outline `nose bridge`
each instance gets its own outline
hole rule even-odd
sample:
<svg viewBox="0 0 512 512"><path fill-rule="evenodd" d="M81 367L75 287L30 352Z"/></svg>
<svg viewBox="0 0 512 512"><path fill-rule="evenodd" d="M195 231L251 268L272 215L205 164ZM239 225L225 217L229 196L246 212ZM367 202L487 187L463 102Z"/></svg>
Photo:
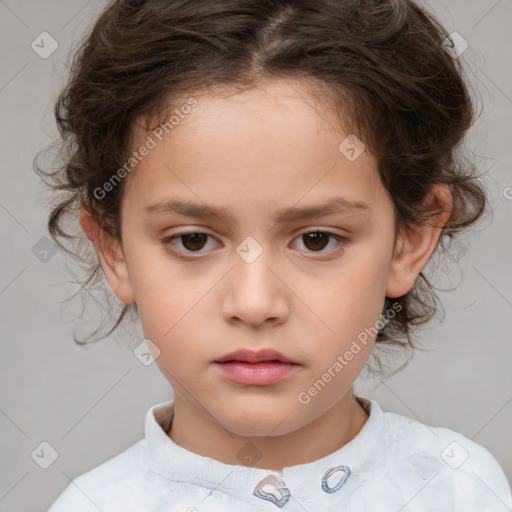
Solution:
<svg viewBox="0 0 512 512"><path fill-rule="evenodd" d="M282 294L283 283L277 277L275 268L277 262L268 243L263 245L254 238L249 236L237 246L232 270L229 274L228 292L224 298L224 312L226 319L236 317L244 321L255 325L263 322L268 318L282 318L286 313L286 301Z"/></svg>
<svg viewBox="0 0 512 512"><path fill-rule="evenodd" d="M272 274L269 268L276 264L272 260L272 250L269 243L261 235L257 239L252 236L248 236L237 246L236 250L237 256L235 260L235 268L234 279L240 279L252 288L255 285L268 285L269 278Z"/></svg>

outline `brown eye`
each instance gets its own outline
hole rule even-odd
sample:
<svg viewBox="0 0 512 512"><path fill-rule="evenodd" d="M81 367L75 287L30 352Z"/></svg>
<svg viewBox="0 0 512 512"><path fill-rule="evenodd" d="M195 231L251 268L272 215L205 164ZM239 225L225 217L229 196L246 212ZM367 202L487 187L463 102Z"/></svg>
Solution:
<svg viewBox="0 0 512 512"><path fill-rule="evenodd" d="M326 254L336 252L339 247L347 240L340 235L325 231L314 231L301 234L298 238L302 243L306 249L306 252L317 252L321 254ZM328 246L333 238L337 242L332 250L323 251Z"/></svg>
<svg viewBox="0 0 512 512"><path fill-rule="evenodd" d="M187 250L192 251L196 251L204 247L207 239L208 235L201 233L192 233L190 234L180 235L181 240L183 245Z"/></svg>
<svg viewBox="0 0 512 512"><path fill-rule="evenodd" d="M330 237L326 233L320 232L316 232L312 233L303 234L302 236L305 243L305 246L312 250L320 250L324 249L327 245Z"/></svg>
<svg viewBox="0 0 512 512"><path fill-rule="evenodd" d="M203 255L210 251L204 249L208 244L208 240L216 240L213 236L206 233L198 232L191 232L172 235L161 240L161 243L170 254L179 258L191 260L197 259L199 255ZM346 238L331 232L325 231L313 231L299 235L296 240L301 240L305 248L301 250L306 252L324 254L330 254L337 253L344 245ZM331 250L324 251L333 240L336 242Z"/></svg>
<svg viewBox="0 0 512 512"><path fill-rule="evenodd" d="M209 239L214 241L214 237L206 233L196 232L190 233L182 233L167 237L161 240L161 243L168 252L175 256L186 259L190 255L196 253L199 255L205 254L206 251L201 250L208 245ZM192 256L190 259L198 256Z"/></svg>

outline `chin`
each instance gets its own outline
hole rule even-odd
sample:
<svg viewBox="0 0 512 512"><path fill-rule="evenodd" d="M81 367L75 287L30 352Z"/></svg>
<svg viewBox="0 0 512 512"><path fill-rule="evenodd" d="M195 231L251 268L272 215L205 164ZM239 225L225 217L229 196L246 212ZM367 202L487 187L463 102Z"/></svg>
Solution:
<svg viewBox="0 0 512 512"><path fill-rule="evenodd" d="M262 411L257 408L245 405L245 407L234 407L229 411L225 411L221 418L218 414L217 419L222 426L233 434L250 437L263 437L284 435L296 430L308 421L302 417L302 423L295 413L280 407L276 407L271 411L269 407Z"/></svg>

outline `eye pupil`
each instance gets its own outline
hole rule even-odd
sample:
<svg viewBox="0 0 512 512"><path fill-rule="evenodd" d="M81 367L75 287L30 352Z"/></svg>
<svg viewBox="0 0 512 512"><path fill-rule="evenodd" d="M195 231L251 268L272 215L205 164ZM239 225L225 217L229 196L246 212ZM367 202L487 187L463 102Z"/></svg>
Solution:
<svg viewBox="0 0 512 512"><path fill-rule="evenodd" d="M183 245L186 249L191 251L201 249L204 244L206 240L207 235L203 233L192 233L190 234L182 235L181 237ZM192 245L185 243L187 239L192 241ZM196 244L200 244L200 247L197 247ZM204 243L201 246L201 240Z"/></svg>
<svg viewBox="0 0 512 512"><path fill-rule="evenodd" d="M317 249L321 250L325 248L328 243L329 239L329 235L325 233L317 232L309 233L302 235L305 242L306 247L310 249ZM309 247L309 242L313 242L313 247ZM321 248L317 244L320 242ZM323 240L326 243L322 243Z"/></svg>

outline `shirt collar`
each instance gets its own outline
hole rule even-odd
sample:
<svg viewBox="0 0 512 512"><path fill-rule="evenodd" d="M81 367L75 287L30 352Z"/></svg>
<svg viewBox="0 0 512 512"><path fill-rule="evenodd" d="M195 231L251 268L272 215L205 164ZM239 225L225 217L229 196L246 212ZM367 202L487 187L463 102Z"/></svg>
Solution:
<svg viewBox="0 0 512 512"><path fill-rule="evenodd" d="M145 436L149 453L151 470L166 479L183 482L224 493L237 500L256 503L261 499L270 501L276 505L276 512L292 495L300 504L301 500L324 500L329 496L340 496L346 486L352 488L363 480L371 466L382 462L384 438L384 413L376 401L360 397L355 397L368 413L369 417L359 433L346 445L326 456L309 463L285 467L282 471L269 470L247 466L226 464L211 458L199 455L176 444L167 434L171 424L174 412L172 400L154 405L148 410L145 420ZM245 448L248 455L252 451L249 443Z"/></svg>

